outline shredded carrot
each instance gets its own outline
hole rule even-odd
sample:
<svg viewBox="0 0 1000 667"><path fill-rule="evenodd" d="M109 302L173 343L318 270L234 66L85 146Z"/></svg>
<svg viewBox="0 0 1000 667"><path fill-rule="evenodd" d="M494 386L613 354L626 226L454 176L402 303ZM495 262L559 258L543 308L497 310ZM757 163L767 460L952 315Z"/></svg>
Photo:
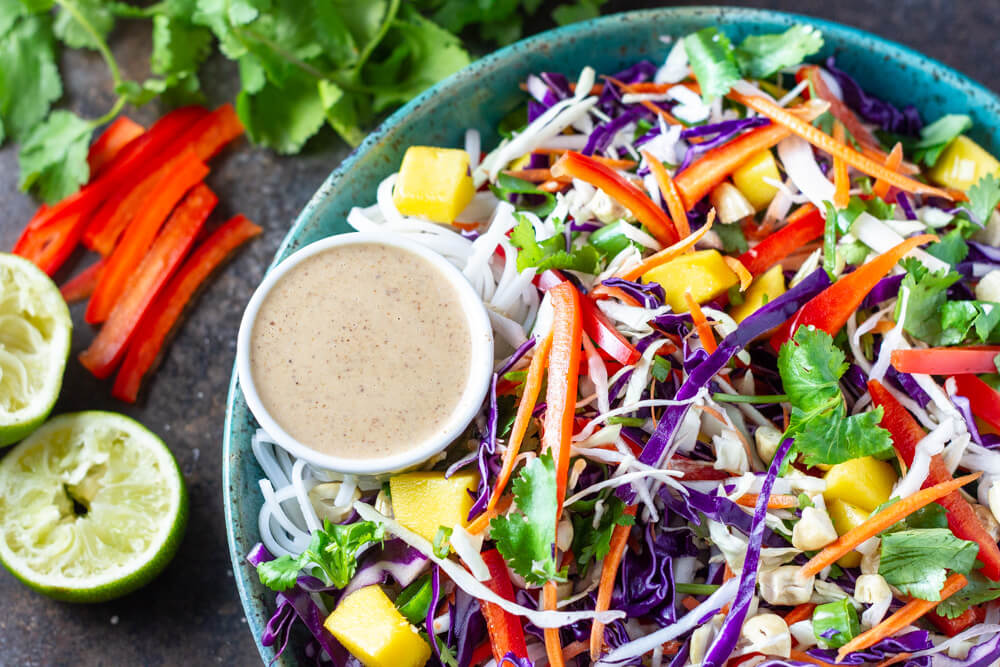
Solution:
<svg viewBox="0 0 1000 667"><path fill-rule="evenodd" d="M642 261L639 265L618 277L628 280L635 280L645 273L672 260L682 254L688 249L694 247L696 243L704 237L713 225L715 217L714 208L709 214L705 225L676 243L658 252Z"/></svg>
<svg viewBox="0 0 1000 667"><path fill-rule="evenodd" d="M800 569L798 576L804 578L814 575L854 549L863 542L908 516L917 510L943 497L980 477L983 472L978 472L954 480L950 480L921 490L887 507L840 537L817 554Z"/></svg>
<svg viewBox="0 0 1000 667"><path fill-rule="evenodd" d="M854 651L863 650L875 644L883 639L894 635L932 610L942 601L946 599L967 585L967 578L959 573L953 573L945 582L940 592L940 601L913 599L892 615L871 629L855 637L839 649L837 661L839 662L849 653Z"/></svg>
<svg viewBox="0 0 1000 667"><path fill-rule="evenodd" d="M753 280L753 276L750 272L739 259L724 254L723 259L732 271L740 278L740 291L743 292L749 287Z"/></svg>
<svg viewBox="0 0 1000 667"><path fill-rule="evenodd" d="M554 178L549 168L533 168L532 169L506 170L502 173L523 180L535 183L540 183L554 180L563 184L571 183L571 179L567 178Z"/></svg>
<svg viewBox="0 0 1000 667"><path fill-rule="evenodd" d="M873 333L882 334L886 333L895 327L896 322L891 319L886 319L878 321L876 324L870 331Z"/></svg>
<svg viewBox="0 0 1000 667"><path fill-rule="evenodd" d="M842 157L834 156L833 161L834 181L835 185L834 204L837 208L842 209L847 208L850 202L850 182L847 164ZM843 143L846 137L844 127L841 122L835 121L833 129L833 139L838 142Z"/></svg>
<svg viewBox="0 0 1000 667"><path fill-rule="evenodd" d="M784 620L788 626L800 621L806 620L811 618L813 611L817 605L814 603L803 603L794 608L785 616Z"/></svg>
<svg viewBox="0 0 1000 667"><path fill-rule="evenodd" d="M867 157L877 162L886 162L887 154L877 148L862 143L859 148L861 153ZM897 170L899 173L908 176L912 176L920 173L920 168L916 165L905 160L903 160L900 164ZM953 199L958 202L964 200L953 196L960 193L964 198L964 192L958 191L952 191Z"/></svg>
<svg viewBox="0 0 1000 667"><path fill-rule="evenodd" d="M690 611L698 607L700 603L697 599L692 596L687 596L681 600L681 604L689 611Z"/></svg>
<svg viewBox="0 0 1000 667"><path fill-rule="evenodd" d="M821 150L835 157L839 156L849 165L868 175L887 182L903 191L925 194L950 199L949 193L938 188L921 183L890 170L846 145L837 141L816 127L761 96L749 96L736 92L730 92L729 98L754 110L769 118L775 123L786 128Z"/></svg>
<svg viewBox="0 0 1000 667"><path fill-rule="evenodd" d="M901 143L897 142L886 159L885 164L886 169L897 172L903 156L903 151ZM876 197L885 199L889 192L891 184L883 179L878 179L872 187L872 194Z"/></svg>
<svg viewBox="0 0 1000 667"><path fill-rule="evenodd" d="M492 520L494 518L507 512L513 502L513 497L509 494L503 496L495 503L493 507L489 507L472 521L467 528L467 532L474 535L480 533L486 529Z"/></svg>
<svg viewBox="0 0 1000 667"><path fill-rule="evenodd" d="M679 237L683 239L690 235L690 228L687 218L686 210L681 201L670 174L658 159L647 151L641 150L641 154L645 159L656 180L674 225L677 229Z"/></svg>
<svg viewBox="0 0 1000 667"><path fill-rule="evenodd" d="M907 652L903 652L905 653L900 653L878 664L877 667L886 667L903 662L910 658L912 654Z"/></svg>
<svg viewBox="0 0 1000 667"><path fill-rule="evenodd" d="M788 509L798 507L798 498L793 495L785 495L775 494L770 496L767 507L769 509ZM758 494L746 494L737 498L735 502L739 505L747 507L756 507L756 503L758 498Z"/></svg>
<svg viewBox="0 0 1000 667"><path fill-rule="evenodd" d="M713 331L698 303L694 300L689 291L685 291L684 298L692 317L696 330L704 348L709 354L713 353L717 348L717 343L715 339Z"/></svg>
<svg viewBox="0 0 1000 667"><path fill-rule="evenodd" d="M792 224L796 222L815 211L816 209L815 205L811 203L805 203L786 217L786 224Z"/></svg>
<svg viewBox="0 0 1000 667"><path fill-rule="evenodd" d="M595 298L616 298L629 305L636 306L641 305L638 300L633 297L620 288L611 286L600 285L591 291Z"/></svg>
<svg viewBox="0 0 1000 667"><path fill-rule="evenodd" d="M563 650L563 659L567 662L588 651L589 643L581 640L572 643L566 646Z"/></svg>
<svg viewBox="0 0 1000 667"><path fill-rule="evenodd" d="M544 640L549 663L553 667L564 667L565 665L561 643L558 628L544 628ZM558 594L555 582L549 581L543 587L543 607L547 610L557 610Z"/></svg>
<svg viewBox="0 0 1000 667"><path fill-rule="evenodd" d="M612 534L608 553L605 557L602 567L595 606L595 612L605 611L609 609L617 573L627 544L631 526L625 525L616 525ZM603 638L604 624L594 619L592 625L590 639L590 658L595 661L600 657L603 647ZM632 505L625 509L626 514L634 516L636 512L636 506Z"/></svg>

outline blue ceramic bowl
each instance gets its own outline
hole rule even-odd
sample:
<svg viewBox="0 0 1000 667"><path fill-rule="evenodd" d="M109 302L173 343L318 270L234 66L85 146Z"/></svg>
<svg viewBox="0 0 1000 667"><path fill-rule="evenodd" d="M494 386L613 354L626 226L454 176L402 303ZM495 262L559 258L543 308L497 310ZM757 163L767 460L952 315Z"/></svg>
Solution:
<svg viewBox="0 0 1000 667"><path fill-rule="evenodd" d="M1000 146L1000 100L993 93L959 73L908 48L844 25L797 15L752 8L668 8L613 15L547 32L508 46L476 62L414 99L380 126L328 178L296 220L274 258L275 263L302 246L330 235L351 231L344 219L353 205L373 203L378 182L397 169L405 149L412 144L462 146L466 127L479 129L487 150L494 146L497 122L525 99L518 86L530 72L559 71L574 79L585 64L601 73L618 72L642 57L661 63L669 48L659 40L660 35L681 36L707 26L718 26L736 40L753 33L780 31L797 22L812 24L823 32L825 45L822 56L836 55L838 66L855 76L866 90L899 105L914 103L926 119L950 112L970 114L976 126L971 135L996 155ZM259 538L258 515L262 502L257 482L263 475L251 452L250 439L256 427L233 372L228 402L225 429L223 482L228 538L235 577L250 628L265 664L274 658L274 650L260 646L260 635L274 608L274 595L263 587L244 557ZM294 665L296 652L292 646L278 664Z"/></svg>

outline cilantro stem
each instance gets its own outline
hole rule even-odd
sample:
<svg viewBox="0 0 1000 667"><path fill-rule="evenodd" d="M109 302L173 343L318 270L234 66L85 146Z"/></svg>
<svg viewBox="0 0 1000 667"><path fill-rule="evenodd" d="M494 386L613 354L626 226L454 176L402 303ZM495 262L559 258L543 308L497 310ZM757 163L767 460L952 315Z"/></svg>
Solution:
<svg viewBox="0 0 1000 667"><path fill-rule="evenodd" d="M708 584L682 583L675 584L675 589L677 593L692 595L709 595L715 592L720 587L717 585Z"/></svg>
<svg viewBox="0 0 1000 667"><path fill-rule="evenodd" d="M118 115L126 103L126 99L123 97L119 97L109 111L101 117L89 121L92 128L95 128L111 121Z"/></svg>
<svg viewBox="0 0 1000 667"><path fill-rule="evenodd" d="M712 397L716 402L731 403L766 404L771 404L785 402L789 400L788 394L770 395L760 395L750 396L721 393L714 393Z"/></svg>
<svg viewBox="0 0 1000 667"><path fill-rule="evenodd" d="M89 35L93 39L94 45L104 60L108 67L116 88L123 82L118 65L108 45L92 25L80 11L73 0L55 0L58 5L65 11L69 12L72 16Z"/></svg>

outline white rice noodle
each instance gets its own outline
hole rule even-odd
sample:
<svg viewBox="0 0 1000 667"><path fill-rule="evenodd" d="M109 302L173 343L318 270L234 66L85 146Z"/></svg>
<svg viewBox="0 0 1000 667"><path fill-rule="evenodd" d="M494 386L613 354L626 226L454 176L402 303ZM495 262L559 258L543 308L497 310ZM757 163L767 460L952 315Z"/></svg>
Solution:
<svg viewBox="0 0 1000 667"><path fill-rule="evenodd" d="M489 317L493 330L497 334L512 347L516 348L527 341L527 337L521 324L502 315L491 309L487 309L487 313Z"/></svg>
<svg viewBox="0 0 1000 667"><path fill-rule="evenodd" d="M649 385L649 378L653 363L653 356L665 345L671 342L665 338L656 341L649 345L635 365L634 370L629 380L622 406L627 407L638 402L643 392Z"/></svg>
<svg viewBox="0 0 1000 667"><path fill-rule="evenodd" d="M586 441L594 432L597 426L614 416L619 416L631 413L642 408L665 407L672 406L689 405L707 396L707 388L703 387L693 398L685 400L659 399L649 399L635 402L629 405L616 408L592 418L573 438L573 443L580 443Z"/></svg>
<svg viewBox="0 0 1000 667"><path fill-rule="evenodd" d="M808 199L822 211L824 210L823 202L832 200L834 196L835 186L822 172L815 158L811 145L803 139L797 136L789 136L778 143L777 148L780 159L787 173L798 188Z"/></svg>
<svg viewBox="0 0 1000 667"><path fill-rule="evenodd" d="M284 487L280 494L276 492L268 479L262 479L259 484L264 500L258 519L258 526L262 542L267 549L277 557L288 554L297 555L306 549L310 540L310 533L293 523L283 507L283 503L295 499L294 490L291 486Z"/></svg>
<svg viewBox="0 0 1000 667"><path fill-rule="evenodd" d="M469 223L481 223L489 220L493 218L496 209L500 201L490 190L484 190L475 194L469 204L460 212L456 218L456 222Z"/></svg>
<svg viewBox="0 0 1000 667"><path fill-rule="evenodd" d="M929 433L917 443L913 459L905 476L898 481L893 492L893 496L905 498L920 490L929 473L929 467L932 457L941 453L945 444L955 436L954 420L947 419Z"/></svg>
<svg viewBox="0 0 1000 667"><path fill-rule="evenodd" d="M473 128L466 129L464 145L465 150L469 155L470 159L469 172L474 172L478 166L481 152L481 137L479 131Z"/></svg>
<svg viewBox="0 0 1000 667"><path fill-rule="evenodd" d="M438 566L456 585L475 598L493 603L511 614L524 617L537 626L543 628L558 628L584 620L596 620L606 624L625 617L624 612L612 610L601 612L581 612L541 611L521 606L498 595L475 578L461 565L447 558L441 558L435 555L431 543L427 540L373 509L370 505L359 501L354 504L354 509L362 519L379 523L410 546L419 551Z"/></svg>
<svg viewBox="0 0 1000 667"><path fill-rule="evenodd" d="M884 253L903 242L904 238L887 224L864 211L857 217L851 227L851 233L863 243L879 253ZM920 249L916 248L907 253L907 257L916 257L932 272L949 269L950 265Z"/></svg>
<svg viewBox="0 0 1000 667"><path fill-rule="evenodd" d="M723 584L703 602L675 623L628 643L622 645L603 656L595 665L608 667L626 662L634 658L642 656L669 641L688 633L702 623L705 618L712 615L735 599L740 579L734 577Z"/></svg>
<svg viewBox="0 0 1000 667"><path fill-rule="evenodd" d="M684 80L688 76L689 68L689 64L687 54L683 44L683 40L677 40L674 44L667 56L664 63L656 72L654 76L654 82L659 84L668 83L678 83Z"/></svg>
<svg viewBox="0 0 1000 667"><path fill-rule="evenodd" d="M870 379L882 382L885 374L890 364L892 351L905 344L903 336L903 327L909 302L910 292L909 288L903 287L900 291L899 302L899 316L895 325L883 338L879 355L869 374Z"/></svg>

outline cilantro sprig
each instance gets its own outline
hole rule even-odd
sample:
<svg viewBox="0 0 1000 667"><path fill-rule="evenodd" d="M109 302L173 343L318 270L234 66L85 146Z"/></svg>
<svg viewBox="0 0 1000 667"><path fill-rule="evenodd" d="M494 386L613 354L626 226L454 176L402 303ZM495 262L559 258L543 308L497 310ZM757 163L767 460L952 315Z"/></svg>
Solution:
<svg viewBox="0 0 1000 667"><path fill-rule="evenodd" d="M972 570L979 548L975 542L958 539L948 528L907 529L882 535L879 572L887 582L906 594L921 599L935 601L940 600L940 591L950 571L968 575Z"/></svg>
<svg viewBox="0 0 1000 667"><path fill-rule="evenodd" d="M616 526L630 526L635 524L635 518L625 512L626 505L608 490L597 499L576 502L569 508L572 512L570 515L574 530L571 549L574 554L580 572L585 572L592 562L601 561L609 552L612 535ZM599 502L602 506L602 511L595 524L596 510Z"/></svg>
<svg viewBox="0 0 1000 667"><path fill-rule="evenodd" d="M510 243L519 249L517 257L517 268L519 272L529 267L536 267L538 273L551 269L575 270L586 273L596 273L600 260L600 252L590 244L572 248L567 252L562 222L556 224L556 234L544 240L537 242L534 228L528 217L518 214L518 221L510 236Z"/></svg>
<svg viewBox="0 0 1000 667"><path fill-rule="evenodd" d="M381 542L384 538L384 527L374 522L364 521L343 525L334 524L324 520L324 527L314 533L307 548L298 556L285 555L259 565L257 569L259 578L263 584L276 591L283 591L295 585L297 578L303 570L338 588L344 588L355 574L357 567L357 556L363 547L374 542Z"/></svg>

